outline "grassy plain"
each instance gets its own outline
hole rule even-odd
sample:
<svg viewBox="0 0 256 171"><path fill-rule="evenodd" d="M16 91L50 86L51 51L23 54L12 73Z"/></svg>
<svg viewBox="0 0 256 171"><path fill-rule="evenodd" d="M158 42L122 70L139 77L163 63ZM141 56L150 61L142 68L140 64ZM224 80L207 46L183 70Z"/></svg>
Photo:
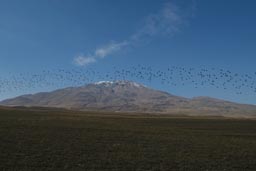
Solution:
<svg viewBox="0 0 256 171"><path fill-rule="evenodd" d="M0 109L0 170L81 170L92 171L96 170L131 171L166 171L171 170L186 171L190 170L201 171L247 170L256 171L256 120L217 118L189 117L185 117L137 114L118 114L86 112L79 112L49 109Z"/></svg>

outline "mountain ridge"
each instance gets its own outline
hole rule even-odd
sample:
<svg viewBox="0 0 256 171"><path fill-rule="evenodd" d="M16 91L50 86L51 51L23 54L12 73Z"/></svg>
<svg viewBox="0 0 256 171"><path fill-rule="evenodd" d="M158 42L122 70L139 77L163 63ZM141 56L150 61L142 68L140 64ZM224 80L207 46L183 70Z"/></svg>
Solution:
<svg viewBox="0 0 256 171"><path fill-rule="evenodd" d="M31 107L35 106L48 107L54 107L79 110L87 110L135 112L148 112L167 113L165 114L176 112L180 113L213 115L232 115L234 116L239 115L247 117L256 116L256 106L247 104L241 104L211 97L202 96L191 98L187 98L174 95L164 91L156 90L135 82L121 80L123 81L103 81L89 84L79 87L69 87L49 92L44 92L33 94L29 94L6 100L0 102L0 105L7 106L22 106Z"/></svg>

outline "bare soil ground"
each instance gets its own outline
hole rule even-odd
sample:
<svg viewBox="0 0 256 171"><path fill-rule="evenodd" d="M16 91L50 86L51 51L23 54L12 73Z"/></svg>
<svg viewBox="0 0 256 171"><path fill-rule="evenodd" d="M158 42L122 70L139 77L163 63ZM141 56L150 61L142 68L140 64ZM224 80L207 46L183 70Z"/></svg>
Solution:
<svg viewBox="0 0 256 171"><path fill-rule="evenodd" d="M0 109L0 170L84 170L91 171L96 170L131 171L166 171L171 170L186 171L190 170L201 171L247 170L256 171L256 120L235 119L217 118L165 116L155 115L97 113L68 111L56 109L20 109Z"/></svg>

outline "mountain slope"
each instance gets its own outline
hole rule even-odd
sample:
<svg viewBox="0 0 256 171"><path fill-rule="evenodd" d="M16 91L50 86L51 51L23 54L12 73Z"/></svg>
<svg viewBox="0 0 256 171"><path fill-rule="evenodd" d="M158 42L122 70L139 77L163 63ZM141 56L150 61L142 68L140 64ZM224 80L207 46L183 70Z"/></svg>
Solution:
<svg viewBox="0 0 256 171"><path fill-rule="evenodd" d="M80 110L94 110L117 111L144 112L149 112L170 113L175 112L187 114L196 114L229 115L237 116L235 115L251 116L256 115L256 106L250 105L244 105L206 97L199 97L191 99L175 96L168 93L148 88L135 82L125 81L121 81L109 82L105 81L86 85L87 86L68 88L62 89L47 93L40 93L32 95L26 95L15 98L2 101L0 105L11 106L32 106L53 107L57 107Z"/></svg>

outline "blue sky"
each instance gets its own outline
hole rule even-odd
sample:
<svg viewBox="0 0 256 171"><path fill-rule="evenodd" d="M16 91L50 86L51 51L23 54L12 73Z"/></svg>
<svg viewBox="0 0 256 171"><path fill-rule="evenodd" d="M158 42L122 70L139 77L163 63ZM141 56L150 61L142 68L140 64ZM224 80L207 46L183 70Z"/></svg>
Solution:
<svg viewBox="0 0 256 171"><path fill-rule="evenodd" d="M0 0L0 76L11 80L10 74L18 76L23 73L39 73L45 70L63 69L67 70L76 69L92 69L98 72L112 72L114 67L123 68L140 64L146 66L151 66L156 70L174 66L200 68L210 68L214 67L229 70L235 73L252 75L255 71L256 57L256 13L255 9L256 1L252 0L217 0L213 1L207 0L132 0L128 1L122 0L36 0ZM167 91L173 94L189 97L198 96L210 96L245 103L256 104L256 94L245 89L243 94L236 94L233 89L223 90L205 86L196 89L192 86L173 86L164 85L157 81L149 83L143 81L136 80L155 88ZM0 100L26 93L33 93L39 91L49 91L59 87L53 85L52 87L20 89L5 91L0 94Z"/></svg>

